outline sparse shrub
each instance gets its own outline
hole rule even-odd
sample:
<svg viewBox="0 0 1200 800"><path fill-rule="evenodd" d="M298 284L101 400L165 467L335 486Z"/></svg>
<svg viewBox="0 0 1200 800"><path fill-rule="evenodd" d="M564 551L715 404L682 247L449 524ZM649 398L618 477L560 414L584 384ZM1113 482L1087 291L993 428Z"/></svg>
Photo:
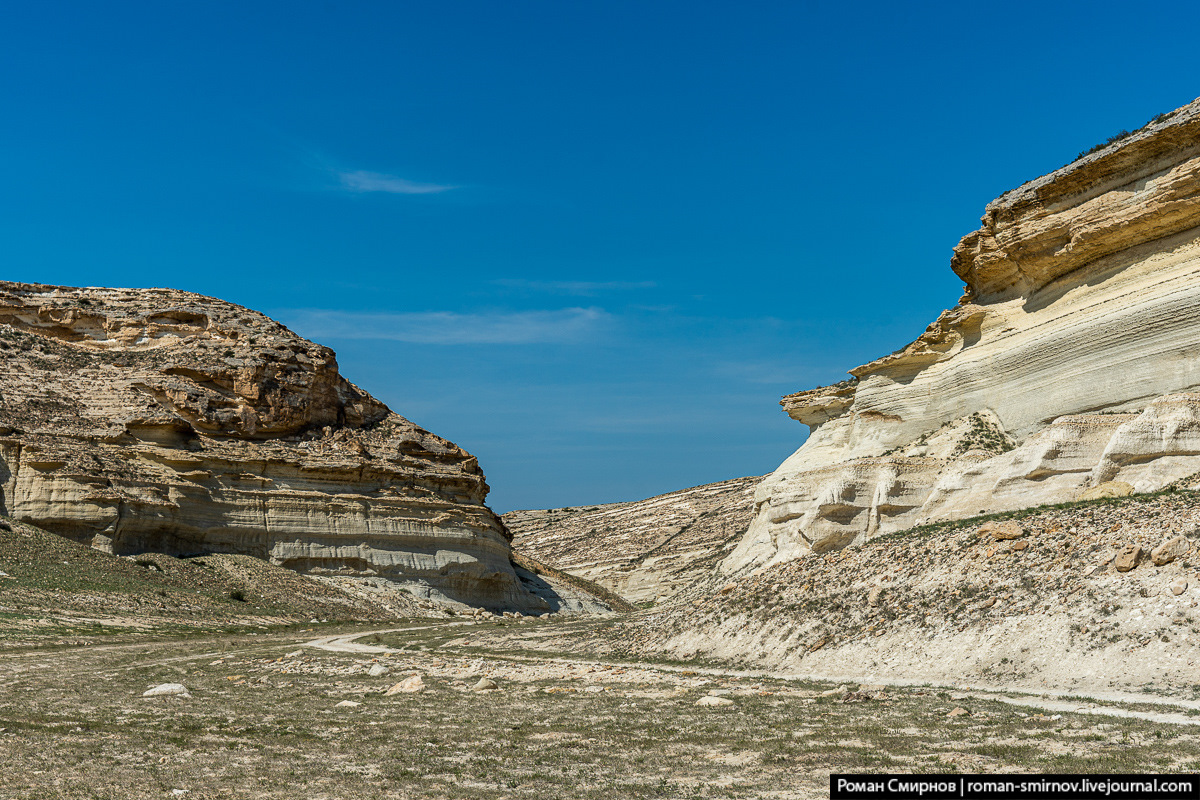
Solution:
<svg viewBox="0 0 1200 800"><path fill-rule="evenodd" d="M1124 129L1113 136L1108 138L1105 142L1099 143L1084 151L1081 151L1076 157L1077 160L1100 150L1114 143L1122 140L1132 135L1130 131Z"/></svg>
<svg viewBox="0 0 1200 800"><path fill-rule="evenodd" d="M1106 141L1097 144L1086 150L1080 152L1074 160L1077 160L1100 150L1114 143L1121 141L1150 126L1158 123L1170 116L1172 112L1166 112L1161 114L1157 115L1136 131L1122 130L1113 136L1109 137Z"/></svg>

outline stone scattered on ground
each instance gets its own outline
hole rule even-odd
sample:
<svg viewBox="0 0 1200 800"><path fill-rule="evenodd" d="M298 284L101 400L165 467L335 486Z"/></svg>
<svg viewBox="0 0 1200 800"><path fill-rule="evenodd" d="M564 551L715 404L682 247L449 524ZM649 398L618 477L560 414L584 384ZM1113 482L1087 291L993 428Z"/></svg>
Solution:
<svg viewBox="0 0 1200 800"><path fill-rule="evenodd" d="M1141 545L1133 544L1125 547L1115 558L1113 562L1115 569L1119 572L1128 572L1134 569L1138 564L1141 558L1143 551Z"/></svg>
<svg viewBox="0 0 1200 800"><path fill-rule="evenodd" d="M969 703L955 701L961 689L863 684L812 682L788 674L748 672L731 665L664 663L605 657L576 649L580 631L607 630L606 620L528 627L497 624L472 629L468 646L461 625L413 623L413 630L372 642L393 651L376 656L399 678L418 674L443 691L433 697L381 698L377 693L387 681L367 677L372 655L313 644L303 659L279 659L293 645L265 646L264 634L236 636L214 664L211 641L193 638L114 647L45 648L26 664L53 664L55 668L21 670L19 691L0 692L5 720L29 720L0 733L5 759L4 787L15 797L168 797L172 786L189 789L188 797L252 797L267 800L324 796L360 800L401 792L409 800L444 800L448 797L582 797L603 781L611 796L694 796L697 787L732 787L736 796L798 799L823 796L829 775L868 754L875 769L901 771L949 765L960 771L1011 771L1031 760L1053 759L1063 770L1082 771L1113 754L1157 764L1162 771L1187 771L1200 753L1200 731L1177 723L1108 717L1075 711L1081 702L1026 696L1024 708L999 702L998 693L972 689ZM202 702L159 700L137 705L123 682L97 681L81 703L79 675L119 675L152 663L161 670L187 669L187 686ZM481 694L468 691L485 674L504 690ZM995 747L996 739L1024 735L1027 747ZM969 718L945 718L957 704L971 710ZM275 643L292 634L283 630L266 634ZM1162 709L1187 722L1180 707ZM670 775L671 791L662 791L662 775ZM462 767L460 783L446 779Z"/></svg>
<svg viewBox="0 0 1200 800"><path fill-rule="evenodd" d="M997 521L988 522L981 526L979 530L979 536L986 536L990 535L994 540L1000 541L1017 539L1025 535L1021 525L1015 521L1011 520Z"/></svg>
<svg viewBox="0 0 1200 800"><path fill-rule="evenodd" d="M425 683L420 675L413 675L392 686L385 692L385 696L392 696L404 693L415 693L423 691L426 687Z"/></svg>
<svg viewBox="0 0 1200 800"><path fill-rule="evenodd" d="M144 692L141 697L176 697L189 698L192 696L184 685L176 683L164 683L156 686Z"/></svg>
<svg viewBox="0 0 1200 800"><path fill-rule="evenodd" d="M1180 535L1169 539L1153 549L1150 554L1153 562L1156 566L1163 566L1189 553L1191 549L1191 542L1184 536Z"/></svg>
<svg viewBox="0 0 1200 800"><path fill-rule="evenodd" d="M372 666L368 672L369 676L374 677L379 677L389 673L388 667L377 663L372 665Z"/></svg>
<svg viewBox="0 0 1200 800"><path fill-rule="evenodd" d="M694 705L708 707L727 707L735 705L734 701L724 697L708 695L697 700Z"/></svg>
<svg viewBox="0 0 1200 800"><path fill-rule="evenodd" d="M489 678L484 677L471 687L473 691L494 691L499 689L497 682Z"/></svg>
<svg viewBox="0 0 1200 800"><path fill-rule="evenodd" d="M982 685L1020 684L1086 692L1137 686L1151 681L1190 692L1200 634L1200 604L1190 586L1200 579L1200 552L1196 548L1164 565L1155 565L1147 553L1179 535L1195 541L1200 523L1200 491L1181 489L1172 492L1027 512L1010 520L1026 532L1018 540L996 541L987 520L942 523L825 554L812 554L732 579L719 573L683 593L678 600L607 627L599 635L612 653L630 657L734 659L748 666L824 675L863 675L891 680L966 681ZM884 587L875 604L869 602L873 588ZM717 592L733 583L737 588L723 595Z"/></svg>

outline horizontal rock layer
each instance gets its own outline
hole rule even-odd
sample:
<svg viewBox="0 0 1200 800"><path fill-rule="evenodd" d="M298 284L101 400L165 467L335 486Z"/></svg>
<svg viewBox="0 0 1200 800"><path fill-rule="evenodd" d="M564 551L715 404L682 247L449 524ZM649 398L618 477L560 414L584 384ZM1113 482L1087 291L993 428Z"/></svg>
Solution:
<svg viewBox="0 0 1200 800"><path fill-rule="evenodd" d="M218 300L173 290L86 289L0 282L0 503L0 512L117 554L150 551L173 553L229 552L250 554L305 573L380 576L406 584L415 594L476 605L545 609L545 602L523 589L510 564L508 535L499 519L484 504L488 487L473 455L399 416L340 376L333 351L301 338L261 314Z"/></svg>
<svg viewBox="0 0 1200 800"><path fill-rule="evenodd" d="M853 370L848 382L787 396L781 403L791 417L811 426L809 440L757 489L755 518L747 535L723 567L732 572L816 550L838 548L922 522L1073 499L1082 489L1116 479L1147 492L1200 469L1196 430L1200 376L1200 111L1199 99L1130 136L989 203L982 227L958 245L951 267L968 283L963 298L904 349Z"/></svg>

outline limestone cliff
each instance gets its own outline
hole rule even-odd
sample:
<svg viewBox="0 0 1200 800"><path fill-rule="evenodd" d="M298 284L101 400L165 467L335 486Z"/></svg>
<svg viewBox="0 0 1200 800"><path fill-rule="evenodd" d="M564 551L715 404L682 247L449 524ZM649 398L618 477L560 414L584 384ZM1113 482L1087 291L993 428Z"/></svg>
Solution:
<svg viewBox="0 0 1200 800"><path fill-rule="evenodd" d="M220 300L174 290L75 288L0 282L0 512L116 554L152 551L180 554L223 552L250 554L305 573L388 578L423 596L484 606L547 610L546 602L525 590L510 565L508 536L501 521L483 504L488 488L474 456L402 418L340 376L333 351L304 339L261 314Z"/></svg>
<svg viewBox="0 0 1200 800"><path fill-rule="evenodd" d="M1199 100L1161 117L1135 133L998 198L987 206L981 228L965 237L955 249L951 267L966 283L964 296L906 348L851 371L850 381L785 397L781 403L789 415L811 427L809 440L757 489L751 530L723 566L729 572L844 546L920 523L1068 500L1101 483L1116 482L1147 492L1200 470L1200 294L1200 104Z"/></svg>
<svg viewBox="0 0 1200 800"><path fill-rule="evenodd" d="M502 517L513 534L514 549L593 581L634 603L661 601L712 572L719 560L728 554L750 521L752 493L760 478L746 477L682 490L640 501L573 508L510 512Z"/></svg>

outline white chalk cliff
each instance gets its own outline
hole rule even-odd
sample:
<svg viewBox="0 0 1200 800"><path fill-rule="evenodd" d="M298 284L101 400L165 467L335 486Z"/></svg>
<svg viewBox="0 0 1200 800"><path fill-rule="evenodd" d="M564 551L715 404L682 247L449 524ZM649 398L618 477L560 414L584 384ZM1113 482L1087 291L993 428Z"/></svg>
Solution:
<svg viewBox="0 0 1200 800"><path fill-rule="evenodd" d="M254 555L301 572L390 580L423 597L500 608L553 610L552 604L525 589L510 563L509 534L484 502L488 488L474 456L413 424L341 377L332 350L305 340L261 314L217 299L166 289L88 289L0 282L0 512L115 554L155 551L176 554L234 552Z"/></svg>
<svg viewBox="0 0 1200 800"><path fill-rule="evenodd" d="M1153 491L1200 470L1200 103L1198 99L1132 134L989 203L980 229L966 236L955 249L951 267L966 285L963 298L906 348L850 371L849 381L784 397L781 404L791 417L810 426L808 441L757 488L752 526L721 568L733 572L849 545L926 522L1072 500L1101 484L1126 484L1137 492Z"/></svg>

